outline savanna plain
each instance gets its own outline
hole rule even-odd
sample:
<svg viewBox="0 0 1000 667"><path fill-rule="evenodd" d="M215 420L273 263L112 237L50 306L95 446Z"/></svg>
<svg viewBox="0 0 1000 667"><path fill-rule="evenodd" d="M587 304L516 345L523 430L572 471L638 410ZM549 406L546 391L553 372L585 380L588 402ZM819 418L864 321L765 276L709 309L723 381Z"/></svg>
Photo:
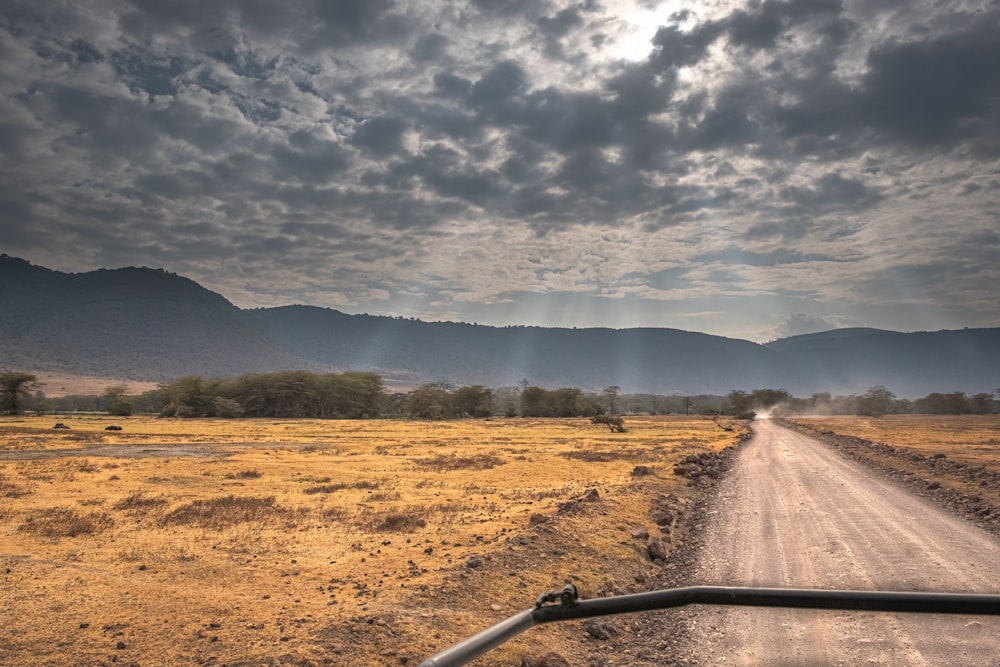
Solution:
<svg viewBox="0 0 1000 667"><path fill-rule="evenodd" d="M508 419L441 421L188 420L69 415L0 418L0 606L5 622L0 665L409 665L532 605L537 595L572 580L584 597L639 591L674 564L651 561L648 541L659 537L668 552L687 540L698 525L698 500L711 490L711 480L674 474L674 466L688 457L711 455L738 443L745 422L718 423L704 417L630 417L626 433L613 433L584 419ZM999 491L977 478L950 480L940 461L952 461L966 469L1000 472L1000 416L975 417L812 418L795 420L810 432L892 445L893 456L861 443L872 463L944 480L992 498ZM570 658L585 656L601 641L572 623L538 627L476 661L479 666L513 665L550 651Z"/></svg>
<svg viewBox="0 0 1000 667"><path fill-rule="evenodd" d="M613 433L584 419L509 419L446 421L189 420L67 415L0 418L0 605L5 621L0 663L14 665L410 665L533 604L536 595L573 580L585 597L629 590L660 566L650 561L646 536L632 536L642 526L669 547L681 540L680 521L652 522L650 508L667 504L681 518L699 485L673 473L673 465L688 456L717 452L736 443L739 427L730 432L704 417L629 418L627 433ZM480 665L515 665L541 647L573 656L590 637L576 627L540 627L480 659Z"/></svg>

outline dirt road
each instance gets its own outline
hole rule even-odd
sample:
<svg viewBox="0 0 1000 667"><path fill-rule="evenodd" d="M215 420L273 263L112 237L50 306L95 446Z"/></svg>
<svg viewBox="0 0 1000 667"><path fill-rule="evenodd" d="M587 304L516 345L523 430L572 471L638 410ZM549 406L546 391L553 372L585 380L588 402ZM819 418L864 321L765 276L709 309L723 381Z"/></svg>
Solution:
<svg viewBox="0 0 1000 667"><path fill-rule="evenodd" d="M748 586L1000 593L1000 542L979 529L870 474L856 464L844 460L818 442L763 419L755 424L756 438L741 452L738 462L723 483L695 574L699 583ZM831 611L700 607L685 615L699 665L1000 665L1000 617L948 616Z"/></svg>

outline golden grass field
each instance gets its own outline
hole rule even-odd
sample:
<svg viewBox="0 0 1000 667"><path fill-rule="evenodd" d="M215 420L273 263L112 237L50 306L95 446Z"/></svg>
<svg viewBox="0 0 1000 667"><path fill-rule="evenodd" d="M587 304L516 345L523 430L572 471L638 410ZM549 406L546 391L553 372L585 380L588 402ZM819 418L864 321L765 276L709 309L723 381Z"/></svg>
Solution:
<svg viewBox="0 0 1000 667"><path fill-rule="evenodd" d="M655 569L630 530L641 525L658 534L649 517L650 504L670 493L682 507L694 492L687 479L672 475L672 464L686 456L734 445L736 435L701 417L628 418L628 433L614 434L583 419L448 421L187 420L69 415L0 419L0 600L5 626L0 665L412 665L462 638L531 606L536 595L573 579L584 595L623 590ZM479 659L478 665L514 664L543 647L570 655L580 650L583 632L562 625L537 629ZM601 500L561 514L558 506L594 487ZM632 477L635 465L653 467L653 476ZM547 523L529 523L532 514L545 515ZM104 431L107 424L121 424L123 431ZM52 430L55 422L64 422L70 430Z"/></svg>

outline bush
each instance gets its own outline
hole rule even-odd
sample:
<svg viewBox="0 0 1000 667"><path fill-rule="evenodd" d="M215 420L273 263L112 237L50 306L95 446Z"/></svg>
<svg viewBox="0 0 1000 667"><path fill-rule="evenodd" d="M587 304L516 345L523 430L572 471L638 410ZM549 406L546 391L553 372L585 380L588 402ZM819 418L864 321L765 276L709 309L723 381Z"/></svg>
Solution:
<svg viewBox="0 0 1000 667"><path fill-rule="evenodd" d="M604 415L598 415L591 418L591 423L596 424L607 425L611 432L625 433L626 429L623 418L618 416Z"/></svg>

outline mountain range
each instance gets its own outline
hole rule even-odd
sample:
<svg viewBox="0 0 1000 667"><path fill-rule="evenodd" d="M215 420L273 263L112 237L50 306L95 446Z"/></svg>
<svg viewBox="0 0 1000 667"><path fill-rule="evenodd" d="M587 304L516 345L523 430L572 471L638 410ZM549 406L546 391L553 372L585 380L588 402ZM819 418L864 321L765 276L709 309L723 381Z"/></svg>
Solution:
<svg viewBox="0 0 1000 667"><path fill-rule="evenodd" d="M65 273L37 266L23 259L0 255L0 370L48 371L109 376L160 382L187 375L233 377L246 373L301 369L317 372L372 371L382 375L390 388L406 389L430 382L496 387L515 385L522 381L545 388L576 387L593 392L617 384L626 393L725 394L734 389L783 388L796 395L861 393L874 385L883 385L901 397L919 397L935 391L990 392L1000 386L1000 328L906 333L864 328L842 329L781 339L766 344L668 328L588 328L498 327L343 313L335 310L303 305L243 310L189 279L159 269L137 268L104 269L83 273Z"/></svg>

